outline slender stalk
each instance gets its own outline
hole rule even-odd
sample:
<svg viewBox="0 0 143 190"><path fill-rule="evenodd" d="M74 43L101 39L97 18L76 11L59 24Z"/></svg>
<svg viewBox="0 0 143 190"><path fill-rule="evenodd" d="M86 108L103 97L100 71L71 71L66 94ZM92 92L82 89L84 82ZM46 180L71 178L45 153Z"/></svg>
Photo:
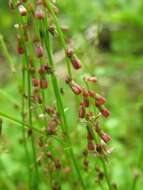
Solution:
<svg viewBox="0 0 143 190"><path fill-rule="evenodd" d="M22 133L24 141L24 145L25 153L26 162L28 170L28 176L29 186L29 190L30 190L32 185L31 172L30 165L29 154L26 138L26 131L24 126L25 120L25 115L24 117L25 111L25 102L24 98L25 90L25 76L26 78L25 73L25 64L23 64L22 73L22 106L21 110L22 114L21 112L22 118L22 124L23 122L22 130L23 128Z"/></svg>
<svg viewBox="0 0 143 190"><path fill-rule="evenodd" d="M57 102L57 104L58 110L61 116L62 122L62 129L66 139L66 141L68 145L69 149L68 149L73 163L76 171L78 175L79 179L83 189L85 190L86 188L85 184L84 183L77 164L74 154L73 150L72 145L69 134L68 133L68 126L66 118L64 111L64 109L61 97L59 90L57 79L54 73L52 73L51 77L54 91ZM52 49L50 41L49 33L47 27L45 27L45 32L44 36L45 40L45 44L47 52L49 58L49 62L52 67L53 68L54 68L54 64L52 56ZM45 22L45 26L48 26L47 22Z"/></svg>
<svg viewBox="0 0 143 190"><path fill-rule="evenodd" d="M31 107L32 109L31 96L31 81L29 69L29 62L27 53L26 48L25 46L25 60L27 67L27 77L28 93L28 104L29 120L29 124L31 129L33 126L32 118L32 114ZM35 139L32 133L31 137L31 141L33 154L33 158L35 170L34 188L37 190L38 190L39 181L38 166L36 160L36 150L35 145L34 143Z"/></svg>
<svg viewBox="0 0 143 190"><path fill-rule="evenodd" d="M1 49L4 55L8 61L10 65L10 67L12 71L12 72L16 72L16 71L13 60L9 53L5 43L2 35L0 33L0 43Z"/></svg>
<svg viewBox="0 0 143 190"><path fill-rule="evenodd" d="M65 53L67 68L68 74L70 78L72 78L72 74L70 65L70 61L66 54L66 52L67 50L65 41L63 33L60 26L59 22L55 13L54 12L50 1L47 2L48 6L49 11L50 9L51 15L52 15L57 29L61 43L61 44L63 47Z"/></svg>

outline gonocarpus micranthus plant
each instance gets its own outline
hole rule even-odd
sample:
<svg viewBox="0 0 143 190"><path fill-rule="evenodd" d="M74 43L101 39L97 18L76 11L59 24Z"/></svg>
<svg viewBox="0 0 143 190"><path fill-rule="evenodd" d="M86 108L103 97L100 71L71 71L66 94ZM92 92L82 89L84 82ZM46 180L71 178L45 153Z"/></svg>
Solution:
<svg viewBox="0 0 143 190"><path fill-rule="evenodd" d="M103 179L105 178L109 190L113 189L109 175L107 171L106 164L109 152L107 145L111 138L100 125L100 117L107 118L110 114L109 110L105 107L106 99L92 88L96 83L97 79L95 76L84 76L82 84L78 84L73 76L77 72L84 67L76 54L72 45L68 43L67 36L69 35L64 35L68 28L62 27L58 19L60 12L55 1L49 0L18 0L9 1L9 6L11 10L15 11L16 19L17 23L15 24L17 32L17 52L21 58L20 66L22 73L22 83L21 92L22 96L21 111L23 130L23 137L29 177L29 189L41 189L42 183L46 184L49 189L57 190L62 189L63 181L67 177L71 189L73 189L76 183L78 189L89 189L87 178L84 174L83 170L88 172L89 164L89 160L88 155L93 155L95 159L100 161L99 166L96 166L96 171L95 175L96 179L95 188L97 184L102 188ZM83 166L80 165L74 150L74 139L72 138L71 131L76 129L71 129L71 125L68 120L65 112L64 101L64 96L60 84L60 80L64 81L65 86L68 90L69 96L72 96L71 91L80 102L78 105L78 112L76 113L79 123L82 123L85 127L81 130L85 130L86 138L81 140L87 142L84 152L82 150L81 152L83 159ZM63 80L57 74L57 67L54 56L55 42L59 43L62 50L64 50L65 60L65 65L60 66L67 69L66 76ZM78 179L75 182L75 172Z"/></svg>

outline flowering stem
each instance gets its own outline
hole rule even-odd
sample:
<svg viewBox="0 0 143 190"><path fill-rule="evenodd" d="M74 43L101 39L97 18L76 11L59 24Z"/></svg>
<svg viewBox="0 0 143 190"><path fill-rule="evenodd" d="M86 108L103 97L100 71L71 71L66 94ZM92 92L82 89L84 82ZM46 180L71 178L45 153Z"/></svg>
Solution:
<svg viewBox="0 0 143 190"><path fill-rule="evenodd" d="M69 148L68 147L69 153L70 155L76 171L78 175L79 179L83 189L86 190L85 184L84 183L79 169L75 158L73 150L72 145L69 134L68 133L68 126L66 118L64 111L63 105L61 97L59 90L57 79L54 73L54 71L51 76L53 88L54 88L55 98L56 96L58 112L60 113L62 121L62 127L63 133L65 136L67 144ZM50 38L48 30L46 26L48 26L48 20L47 23L45 18L45 34L44 32L45 44L46 48L49 59L50 66L51 65L54 69L54 64L52 56L52 49L50 41Z"/></svg>
<svg viewBox="0 0 143 190"><path fill-rule="evenodd" d="M60 26L56 15L53 10L50 2L48 0L47 4L48 2L48 9L50 10L51 14L53 17L57 30L59 34L59 37L65 53L67 68L68 74L70 78L72 78L72 74L70 64L69 58L67 57L66 52L67 50L65 41L63 33Z"/></svg>

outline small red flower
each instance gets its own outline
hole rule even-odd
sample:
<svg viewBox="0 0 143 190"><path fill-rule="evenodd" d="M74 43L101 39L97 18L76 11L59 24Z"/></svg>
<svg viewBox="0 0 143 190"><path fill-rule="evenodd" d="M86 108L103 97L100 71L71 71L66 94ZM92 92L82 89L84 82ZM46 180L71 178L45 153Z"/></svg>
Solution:
<svg viewBox="0 0 143 190"><path fill-rule="evenodd" d="M110 111L108 109L104 108L100 110L102 115L106 118L110 115Z"/></svg>
<svg viewBox="0 0 143 190"><path fill-rule="evenodd" d="M66 53L68 57L72 57L74 52L73 53L73 49L69 47L66 52Z"/></svg>
<svg viewBox="0 0 143 190"><path fill-rule="evenodd" d="M101 139L106 143L108 143L111 139L111 138L108 134L104 133L101 134Z"/></svg>
<svg viewBox="0 0 143 190"><path fill-rule="evenodd" d="M38 5L35 12L35 16L36 18L41 20L44 19L45 15L45 14L41 7L39 6Z"/></svg>
<svg viewBox="0 0 143 190"><path fill-rule="evenodd" d="M83 106L80 106L79 114L79 118L84 118L85 116L85 110Z"/></svg>
<svg viewBox="0 0 143 190"><path fill-rule="evenodd" d="M37 46L35 52L36 50L36 55L39 59L40 58L43 56L43 48L39 46L38 48Z"/></svg>
<svg viewBox="0 0 143 190"><path fill-rule="evenodd" d="M77 84L75 83L73 84L71 84L71 88L73 92L77 95L79 95L82 91L81 87Z"/></svg>
<svg viewBox="0 0 143 190"><path fill-rule="evenodd" d="M71 61L72 64L74 69L77 70L81 68L81 64L79 59L75 57L73 57Z"/></svg>
<svg viewBox="0 0 143 190"><path fill-rule="evenodd" d="M95 147L91 139L89 142L88 140L88 150L90 151L94 151L95 149Z"/></svg>
<svg viewBox="0 0 143 190"><path fill-rule="evenodd" d="M45 79L41 79L40 82L40 87L44 89L48 88L48 81Z"/></svg>
<svg viewBox="0 0 143 190"><path fill-rule="evenodd" d="M106 101L106 99L102 96L96 96L96 106L98 106L103 105Z"/></svg>
<svg viewBox="0 0 143 190"><path fill-rule="evenodd" d="M27 10L23 5L19 5L18 8L21 16L26 16L27 14Z"/></svg>
<svg viewBox="0 0 143 190"><path fill-rule="evenodd" d="M32 78L32 84L34 87L38 87L39 85L39 80L35 78Z"/></svg>

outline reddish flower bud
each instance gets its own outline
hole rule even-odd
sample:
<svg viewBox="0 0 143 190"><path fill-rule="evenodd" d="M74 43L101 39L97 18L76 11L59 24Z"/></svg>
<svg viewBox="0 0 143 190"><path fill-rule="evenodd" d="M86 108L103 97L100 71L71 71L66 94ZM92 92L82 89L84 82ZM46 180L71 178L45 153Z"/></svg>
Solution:
<svg viewBox="0 0 143 190"><path fill-rule="evenodd" d="M83 105L85 107L89 107L89 100L86 98L84 98Z"/></svg>
<svg viewBox="0 0 143 190"><path fill-rule="evenodd" d="M80 94L82 90L80 86L77 84L75 83L71 85L71 88L73 92L77 95L79 95Z"/></svg>
<svg viewBox="0 0 143 190"><path fill-rule="evenodd" d="M43 48L41 47L36 47L36 51L35 49L36 53L36 56L39 58L43 56Z"/></svg>
<svg viewBox="0 0 143 190"><path fill-rule="evenodd" d="M106 99L102 96L97 96L96 99L96 106L98 106L103 105L106 101Z"/></svg>
<svg viewBox="0 0 143 190"><path fill-rule="evenodd" d="M21 16L26 16L27 15L27 11L25 7L23 5L19 5L18 8Z"/></svg>
<svg viewBox="0 0 143 190"><path fill-rule="evenodd" d="M102 115L106 118L110 115L110 113L108 109L104 108L100 110Z"/></svg>
<svg viewBox="0 0 143 190"><path fill-rule="evenodd" d="M81 68L81 64L79 59L75 57L73 58L72 58L71 62L73 66L74 69L77 70Z"/></svg>
<svg viewBox="0 0 143 190"><path fill-rule="evenodd" d="M43 18L44 20L45 14L41 6L37 6L35 13L35 16L36 18L42 20Z"/></svg>
<svg viewBox="0 0 143 190"><path fill-rule="evenodd" d="M73 49L69 47L66 52L66 53L68 57L72 57L74 52L73 53Z"/></svg>
<svg viewBox="0 0 143 190"><path fill-rule="evenodd" d="M95 91L91 90L88 90L88 92L89 96L94 98L96 94Z"/></svg>
<svg viewBox="0 0 143 190"><path fill-rule="evenodd" d="M106 143L108 143L111 139L111 138L108 134L104 133L101 134L101 139Z"/></svg>
<svg viewBox="0 0 143 190"><path fill-rule="evenodd" d="M95 149L95 147L92 141L90 141L92 140L88 141L88 150L90 151L94 151Z"/></svg>
<svg viewBox="0 0 143 190"><path fill-rule="evenodd" d="M48 158L52 158L52 154L49 150L47 154Z"/></svg>
<svg viewBox="0 0 143 190"><path fill-rule="evenodd" d="M89 76L85 76L84 78L83 76L83 80L86 82L90 82L95 83L97 80L98 79L94 76L90 77Z"/></svg>
<svg viewBox="0 0 143 190"><path fill-rule="evenodd" d="M90 95L89 94L88 90L84 89L83 88L82 93L84 98L86 98Z"/></svg>
<svg viewBox="0 0 143 190"><path fill-rule="evenodd" d="M51 25L50 27L49 25L49 32L54 36L55 36L57 32L55 26Z"/></svg>
<svg viewBox="0 0 143 190"><path fill-rule="evenodd" d="M24 49L20 44L21 43L18 43L17 50L18 53L20 54L24 54L25 50Z"/></svg>
<svg viewBox="0 0 143 190"><path fill-rule="evenodd" d="M35 78L32 78L32 84L34 87L38 87L39 85L39 80Z"/></svg>
<svg viewBox="0 0 143 190"><path fill-rule="evenodd" d="M79 118L84 118L85 116L85 110L83 106L80 106L79 114Z"/></svg>
<svg viewBox="0 0 143 190"><path fill-rule="evenodd" d="M41 79L40 82L40 87L44 89L48 88L48 81L45 79Z"/></svg>

